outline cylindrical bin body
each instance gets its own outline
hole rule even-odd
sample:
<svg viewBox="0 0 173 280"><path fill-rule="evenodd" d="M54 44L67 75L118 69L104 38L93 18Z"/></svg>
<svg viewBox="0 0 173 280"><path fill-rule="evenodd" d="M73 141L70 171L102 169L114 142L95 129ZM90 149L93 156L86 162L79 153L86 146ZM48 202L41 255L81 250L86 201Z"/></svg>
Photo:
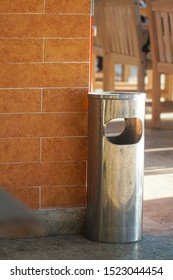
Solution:
<svg viewBox="0 0 173 280"><path fill-rule="evenodd" d="M134 242L142 239L143 193L144 161L144 125L145 103L145 93L126 93L104 92L102 93L89 93L89 130L88 165L87 188L87 217L86 234L89 239L102 242ZM120 120L124 122L124 130L116 136L116 127ZM107 132L109 125L112 126L112 133Z"/></svg>

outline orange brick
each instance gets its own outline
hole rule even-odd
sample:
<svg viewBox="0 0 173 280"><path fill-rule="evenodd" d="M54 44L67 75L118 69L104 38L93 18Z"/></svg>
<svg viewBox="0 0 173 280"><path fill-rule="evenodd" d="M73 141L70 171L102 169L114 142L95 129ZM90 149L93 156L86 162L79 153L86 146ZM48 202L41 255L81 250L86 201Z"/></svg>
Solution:
<svg viewBox="0 0 173 280"><path fill-rule="evenodd" d="M42 62L43 58L43 41L41 40L29 40L5 39L6 40L1 39L0 42L0 62Z"/></svg>
<svg viewBox="0 0 173 280"><path fill-rule="evenodd" d="M46 12L49 13L86 13L86 14L90 13L90 0L69 0L71 1L63 0L47 0L46 5Z"/></svg>
<svg viewBox="0 0 173 280"><path fill-rule="evenodd" d="M39 112L41 109L41 91L39 90L0 90L0 112L4 113L21 112ZM10 103L9 101L10 99Z"/></svg>
<svg viewBox="0 0 173 280"><path fill-rule="evenodd" d="M48 163L43 163L9 164L0 164L0 185L4 187L26 187L45 186L68 185L85 185L86 179L86 162L64 162Z"/></svg>
<svg viewBox="0 0 173 280"><path fill-rule="evenodd" d="M88 81L88 64L42 64L0 64L1 69L0 74L0 88L21 88L26 87L24 88L41 87L87 87L89 82Z"/></svg>
<svg viewBox="0 0 173 280"><path fill-rule="evenodd" d="M31 138L32 139L25 139L21 138L23 139L0 139L0 162L3 163L8 162L6 163L15 162L30 162L39 161L40 159L40 140Z"/></svg>
<svg viewBox="0 0 173 280"><path fill-rule="evenodd" d="M86 89L46 89L44 90L43 91L43 111L48 112L80 112L87 111L88 109L88 95L87 97L88 90Z"/></svg>
<svg viewBox="0 0 173 280"><path fill-rule="evenodd" d="M16 200L21 202L25 204L28 207L32 209L38 209L39 207L39 188L35 188L15 187L11 186L13 187L10 187L6 188L6 191L13 195Z"/></svg>
<svg viewBox="0 0 173 280"><path fill-rule="evenodd" d="M48 62L88 62L89 60L89 40L87 39L77 39L79 40L69 39L57 40L53 39L55 40L45 40L45 61Z"/></svg>
<svg viewBox="0 0 173 280"><path fill-rule="evenodd" d="M0 114L0 138L27 137L47 137L68 136L87 136L87 113L71 113L73 114L68 113L64 114L60 114L19 114L15 115L11 114Z"/></svg>
<svg viewBox="0 0 173 280"><path fill-rule="evenodd" d="M42 188L41 193L41 208L64 207L78 207L85 206L86 200L86 187L84 186L73 186L67 187L69 186L59 186L55 187L52 187Z"/></svg>
<svg viewBox="0 0 173 280"><path fill-rule="evenodd" d="M40 13L44 12L44 0L28 0L30 1L22 0L1 0L0 3L0 13Z"/></svg>
<svg viewBox="0 0 173 280"><path fill-rule="evenodd" d="M87 155L87 139L85 138L43 138L42 143L42 160L45 161L86 161Z"/></svg>
<svg viewBox="0 0 173 280"><path fill-rule="evenodd" d="M46 64L48 65L43 65L43 82L45 87L50 87L54 86L61 87L87 87L89 83L88 79L88 64Z"/></svg>
<svg viewBox="0 0 173 280"><path fill-rule="evenodd" d="M89 38L90 26L90 17L86 15L66 15L44 14L29 14L31 15L25 14L0 14L0 37L7 38L67 38Z"/></svg>

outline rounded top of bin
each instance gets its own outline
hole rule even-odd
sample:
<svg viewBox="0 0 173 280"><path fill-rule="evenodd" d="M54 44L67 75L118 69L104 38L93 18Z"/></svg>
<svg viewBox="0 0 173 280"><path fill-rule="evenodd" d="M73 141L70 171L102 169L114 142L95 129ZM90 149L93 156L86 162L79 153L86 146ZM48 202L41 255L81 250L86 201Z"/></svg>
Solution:
<svg viewBox="0 0 173 280"><path fill-rule="evenodd" d="M88 94L90 99L91 98L102 99L106 99L123 100L130 100L140 98L145 98L146 96L146 94L141 92L89 92Z"/></svg>

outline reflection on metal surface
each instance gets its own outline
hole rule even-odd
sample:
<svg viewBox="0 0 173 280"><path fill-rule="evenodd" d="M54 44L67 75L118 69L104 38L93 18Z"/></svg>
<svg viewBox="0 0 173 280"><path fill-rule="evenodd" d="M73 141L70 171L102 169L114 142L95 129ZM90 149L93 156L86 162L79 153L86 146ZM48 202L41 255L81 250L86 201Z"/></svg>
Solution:
<svg viewBox="0 0 173 280"><path fill-rule="evenodd" d="M125 117L124 122L125 120L124 129L121 134L117 135L113 135L109 136L109 132L107 136L106 131L106 127L108 126L109 122L105 126L105 135L109 141L113 144L122 145L126 145L135 144L139 142L142 136L142 123L140 119L138 118L126 118ZM116 127L116 121L115 124L115 129Z"/></svg>
<svg viewBox="0 0 173 280"><path fill-rule="evenodd" d="M89 147L88 170L87 211L87 234L88 238L98 241L109 242L133 242L142 239L142 212L143 190L144 156L144 126L145 94L135 93L95 93L89 95ZM116 134L116 119L124 119L124 129L121 130L119 135ZM112 122L110 131L107 125L110 121Z"/></svg>
<svg viewBox="0 0 173 280"><path fill-rule="evenodd" d="M123 118L117 118L112 120L111 120L105 124L105 132L104 132L106 137L111 137L116 136L120 134L124 131L125 127L125 119Z"/></svg>

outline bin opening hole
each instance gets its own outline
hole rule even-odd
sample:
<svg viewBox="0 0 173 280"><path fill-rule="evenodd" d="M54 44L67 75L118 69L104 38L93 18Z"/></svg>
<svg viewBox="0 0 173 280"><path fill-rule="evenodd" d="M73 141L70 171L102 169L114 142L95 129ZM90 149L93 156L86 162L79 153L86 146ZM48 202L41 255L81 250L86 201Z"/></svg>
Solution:
<svg viewBox="0 0 173 280"><path fill-rule="evenodd" d="M112 144L123 145L135 144L139 142L142 136L142 121L138 118L117 118L108 122L105 126L105 135L107 138Z"/></svg>

